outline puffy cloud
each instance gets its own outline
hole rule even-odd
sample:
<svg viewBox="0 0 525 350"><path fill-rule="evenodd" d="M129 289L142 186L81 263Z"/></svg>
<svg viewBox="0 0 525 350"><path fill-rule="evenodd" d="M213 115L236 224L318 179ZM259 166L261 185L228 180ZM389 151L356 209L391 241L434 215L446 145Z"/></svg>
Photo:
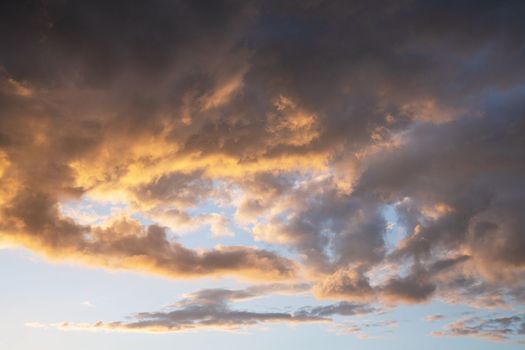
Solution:
<svg viewBox="0 0 525 350"><path fill-rule="evenodd" d="M314 288L315 293L319 298L354 300L380 300L387 303L417 303L429 300L440 287L445 295L449 295L449 277L440 274L470 259L469 255L457 257L439 260L427 267L423 266L412 266L408 273L400 274L396 271L386 273L379 282L371 283L368 271L362 269L340 269L320 281Z"/></svg>
<svg viewBox="0 0 525 350"><path fill-rule="evenodd" d="M351 270L346 271L341 269L332 274L316 285L314 290L316 295L321 298L325 297L329 297L341 299L359 300L363 299L368 300L373 299L375 291L370 284L369 279L361 273L359 271Z"/></svg>
<svg viewBox="0 0 525 350"><path fill-rule="evenodd" d="M510 290L520 284L519 280L524 271L518 252L524 251L519 226L520 216L513 210L520 210L524 202L521 186L518 179L523 175L521 138L523 123L523 105L517 101L522 94L519 90L509 96L494 98L485 115L478 117L467 117L449 123L438 125L421 124L415 126L406 137L406 143L397 149L373 157L369 166L360 178L356 193L369 193L372 197L387 198L387 202L402 203L395 208L408 232L389 257L392 262L413 262L415 266L434 263L441 252L471 255L472 264L466 264L470 270L464 272L464 277L470 279L476 276L490 283L498 283ZM435 264L433 268L447 268L446 264ZM427 207L439 208L429 214Z"/></svg>
<svg viewBox="0 0 525 350"><path fill-rule="evenodd" d="M70 219L61 216L55 203L50 198L43 195L28 194L25 198L18 198L7 206L4 214L6 218L1 227L6 233L4 238L10 241L23 244L33 249L44 252L47 256L57 259L78 260L96 266L120 269L128 269L154 273L179 278L198 277L212 275L235 275L250 279L279 279L293 278L295 271L295 264L290 260L281 257L269 251L240 246L220 247L210 250L192 250L184 247L179 243L167 237L165 228L157 225L144 226L135 220L123 217L115 220L104 226L94 226L78 225Z"/></svg>
<svg viewBox="0 0 525 350"><path fill-rule="evenodd" d="M189 174L177 173L166 174L159 177L148 183L139 185L131 191L137 199L137 202L143 205L152 205L181 206L185 207L194 205L209 195L213 188L211 180L202 178L202 171L195 171Z"/></svg>
<svg viewBox="0 0 525 350"><path fill-rule="evenodd" d="M384 256L384 242L383 237L386 227L386 223L377 204L356 196L352 196L339 189L331 176L320 176L314 178L298 179L293 187L280 196L282 201L277 198L272 201L277 204L271 208L269 215L254 226L253 233L255 238L262 241L287 245L300 254L303 260L317 272L332 272L335 268L352 264L360 264L369 265L380 261Z"/></svg>

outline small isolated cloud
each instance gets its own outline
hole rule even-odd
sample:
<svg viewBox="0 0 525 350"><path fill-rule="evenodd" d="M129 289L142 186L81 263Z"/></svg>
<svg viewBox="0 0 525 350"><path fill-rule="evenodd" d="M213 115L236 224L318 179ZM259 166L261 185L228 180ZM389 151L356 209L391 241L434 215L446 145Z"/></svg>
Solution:
<svg viewBox="0 0 525 350"><path fill-rule="evenodd" d="M424 316L424 320L431 322L437 321L441 320L445 318L445 316L441 314L431 314L433 315L429 315L425 317Z"/></svg>
<svg viewBox="0 0 525 350"><path fill-rule="evenodd" d="M91 308L95 306L92 303L92 302L85 300L87 301L84 301L80 304L86 307L87 307Z"/></svg>
<svg viewBox="0 0 525 350"><path fill-rule="evenodd" d="M399 326L398 321L394 320L370 321L364 320L359 322L343 322L332 326L332 330L336 332L336 334L342 335L351 334L355 335L358 339L374 339L383 338L387 334L392 332L395 328Z"/></svg>

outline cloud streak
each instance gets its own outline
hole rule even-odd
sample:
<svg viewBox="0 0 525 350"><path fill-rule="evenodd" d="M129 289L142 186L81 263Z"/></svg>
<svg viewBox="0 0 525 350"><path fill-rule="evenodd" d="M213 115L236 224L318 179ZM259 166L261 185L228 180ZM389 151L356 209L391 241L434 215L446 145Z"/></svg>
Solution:
<svg viewBox="0 0 525 350"><path fill-rule="evenodd" d="M522 344L525 340L525 316L518 314L505 317L488 318L474 317L469 317L455 321L445 326L443 331L436 331L431 334L437 336L462 337L473 337L495 341L520 341Z"/></svg>
<svg viewBox="0 0 525 350"><path fill-rule="evenodd" d="M99 322L91 324L66 322L47 325L34 322L27 323L29 327L46 328L50 327L65 330L106 331L127 332L170 333L192 331L203 329L234 331L249 327L270 323L283 323L287 324L302 323L328 323L332 322L330 317L336 315L349 316L367 314L377 310L373 307L363 304L339 303L326 306L310 307L304 307L294 312L268 312L248 311L232 308L231 303L259 297L274 293L289 293L306 291L309 286L301 285L292 285L274 284L272 285L261 285L239 290L219 289L204 289L188 295L173 306L170 310L154 312L141 312L130 316L131 321Z"/></svg>

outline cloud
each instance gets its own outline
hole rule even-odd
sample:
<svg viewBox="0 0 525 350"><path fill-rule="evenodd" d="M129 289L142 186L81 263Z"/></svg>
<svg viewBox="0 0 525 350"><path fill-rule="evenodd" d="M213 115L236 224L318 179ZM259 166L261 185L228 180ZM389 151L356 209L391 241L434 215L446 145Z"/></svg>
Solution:
<svg viewBox="0 0 525 350"><path fill-rule="evenodd" d="M3 224L7 228L15 227L17 231L9 233L6 238L43 252L50 257L57 259L77 260L92 265L115 269L135 270L179 278L199 277L213 275L234 275L246 278L285 279L294 277L295 265L291 260L281 257L269 251L240 246L218 247L214 249L198 251L186 248L176 241L168 239L165 228L157 225L144 226L137 221L126 217L118 218L105 226L92 226L78 225L70 219L61 217L56 206L49 197L42 195L29 195L13 202L5 211L10 220Z"/></svg>
<svg viewBox="0 0 525 350"><path fill-rule="evenodd" d="M101 267L134 270L176 278L232 275L243 278L272 279L302 278L313 284L317 297L351 301L374 300L387 303L425 302L435 298L450 302L475 303L484 307L500 307L507 303L523 303L525 267L523 160L525 124L523 46L525 8L521 1L445 2L419 1L380 2L312 1L305 3L219 1L214 3L154 0L147 5L134 1L128 3L39 1L29 4L14 2L0 5L0 136L0 240L25 246L52 259L66 259ZM58 210L61 203L85 199L118 201L149 225L113 216L105 226L94 220L86 222ZM239 231L251 233L255 246L221 246L206 250L188 249L172 236L204 227L218 240ZM401 239L392 243L384 214L387 208L394 210Z"/></svg>
<svg viewBox="0 0 525 350"><path fill-rule="evenodd" d="M89 302L91 301L85 300L87 301L84 301L80 304L82 305L86 307L92 308L93 307L94 307L93 303Z"/></svg>
<svg viewBox="0 0 525 350"><path fill-rule="evenodd" d="M355 334L357 338L362 340L369 339L374 339L383 338L384 334L391 333L393 328L397 327L399 325L397 321L391 320L386 320L384 321L373 321L351 322L346 322L334 325L333 326L333 330L338 334L344 335L349 334ZM382 331L379 335L371 335L370 332L378 328Z"/></svg>
<svg viewBox="0 0 525 350"><path fill-rule="evenodd" d="M137 199L137 202L143 205L148 205L153 206L158 205L185 206L192 206L208 196L213 189L211 180L202 178L202 171L195 171L188 174L175 172L163 175L146 184L141 184L132 190Z"/></svg>
<svg viewBox="0 0 525 350"><path fill-rule="evenodd" d="M291 313L287 312L267 312L247 311L230 308L230 303L263 296L268 294L300 292L307 290L308 285L294 285L274 284L272 285L258 285L240 290L218 289L206 289L187 295L169 310L154 312L143 312L132 315L130 321L104 322L100 321L92 324L66 322L47 325L36 322L30 322L26 324L31 327L44 328L52 327L62 330L76 330L167 333L208 329L232 331L251 326L268 323L284 323L288 324L299 323L321 322L326 323L331 322L330 316L337 315L349 316L370 313L376 310L372 306L361 304L342 303L318 307L306 307Z"/></svg>
<svg viewBox="0 0 525 350"><path fill-rule="evenodd" d="M436 331L431 334L435 336L443 336L464 337L464 336L480 338L495 341L509 341L513 340L523 342L525 337L525 316L518 314L512 316L492 318L468 317L453 322L445 326L443 331Z"/></svg>
<svg viewBox="0 0 525 350"><path fill-rule="evenodd" d="M431 322L437 321L441 320L445 318L445 316L441 314L433 314L425 317L424 320Z"/></svg>
<svg viewBox="0 0 525 350"><path fill-rule="evenodd" d="M386 274L379 283L372 284L366 273L368 271L361 269L340 269L317 283L314 287L314 292L318 297L328 299L338 298L348 300L380 300L387 303L419 303L424 302L430 299L441 285L442 276L440 274L470 259L470 257L465 255L456 257L439 260L427 267L421 266L412 266L408 274L402 275L396 272ZM447 276L444 281L448 281Z"/></svg>

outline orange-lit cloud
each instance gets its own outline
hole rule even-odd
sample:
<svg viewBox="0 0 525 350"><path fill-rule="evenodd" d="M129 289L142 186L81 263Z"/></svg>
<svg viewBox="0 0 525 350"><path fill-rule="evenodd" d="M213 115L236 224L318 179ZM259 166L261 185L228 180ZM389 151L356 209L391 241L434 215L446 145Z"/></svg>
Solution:
<svg viewBox="0 0 525 350"><path fill-rule="evenodd" d="M233 276L250 280L299 279L312 284L316 297L340 300L371 300L388 304L425 302L435 299L484 307L500 307L524 303L525 259L525 193L524 90L525 72L519 47L525 31L519 6L512 2L486 3L483 11L472 6L413 1L378 7L343 2L296 4L253 2L218 3L212 12L189 1L123 5L94 0L83 4L37 1L33 4L13 3L0 12L0 23L10 29L0 31L0 237L1 244L22 245L53 260L66 260L109 269L123 269L177 278ZM203 230L207 232L200 249L185 247L176 236ZM95 204L87 211L71 209L87 200ZM400 237L390 235L394 225Z"/></svg>

